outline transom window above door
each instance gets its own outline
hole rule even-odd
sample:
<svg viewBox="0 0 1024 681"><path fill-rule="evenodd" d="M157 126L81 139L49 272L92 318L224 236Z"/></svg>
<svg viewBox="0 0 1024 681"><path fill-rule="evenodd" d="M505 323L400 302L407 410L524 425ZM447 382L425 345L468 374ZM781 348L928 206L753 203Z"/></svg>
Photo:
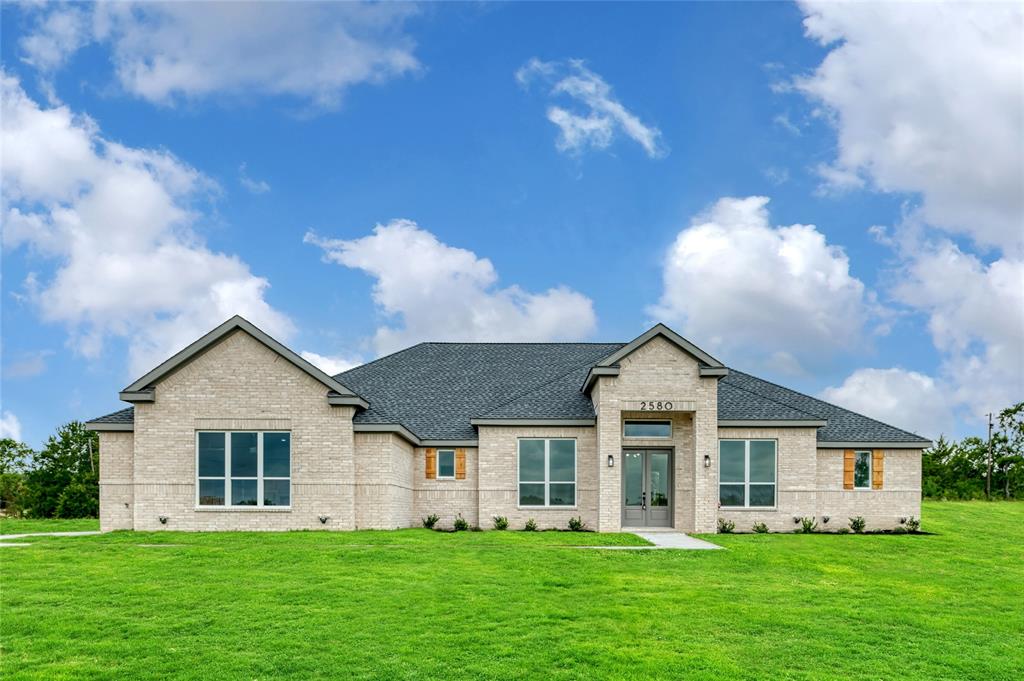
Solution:
<svg viewBox="0 0 1024 681"><path fill-rule="evenodd" d="M290 432L244 432L202 431L197 433L197 506L225 506L290 507Z"/></svg>
<svg viewBox="0 0 1024 681"><path fill-rule="evenodd" d="M670 420L658 420L641 419L637 420L624 420L623 436L627 438L640 438L669 439L672 435L672 424Z"/></svg>

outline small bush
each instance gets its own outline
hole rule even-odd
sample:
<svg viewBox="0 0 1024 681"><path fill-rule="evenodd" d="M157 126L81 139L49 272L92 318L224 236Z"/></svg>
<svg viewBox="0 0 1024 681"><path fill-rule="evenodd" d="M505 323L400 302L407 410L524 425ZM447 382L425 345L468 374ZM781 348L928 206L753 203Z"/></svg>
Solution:
<svg viewBox="0 0 1024 681"><path fill-rule="evenodd" d="M903 526L898 526L894 528L893 527L892 533L895 534L907 534L908 532L907 528Z"/></svg>
<svg viewBox="0 0 1024 681"><path fill-rule="evenodd" d="M493 516L493 525L495 530L507 530L509 523L507 517L503 516Z"/></svg>
<svg viewBox="0 0 1024 681"><path fill-rule="evenodd" d="M59 495L55 512L55 518L89 518L98 517L99 507L97 487L81 481L73 481Z"/></svg>
<svg viewBox="0 0 1024 681"><path fill-rule="evenodd" d="M755 522L752 527L752 532L762 534L770 532L768 526L763 522Z"/></svg>
<svg viewBox="0 0 1024 681"><path fill-rule="evenodd" d="M525 524L524 531L530 532L534 532L538 530L537 522L531 517Z"/></svg>
<svg viewBox="0 0 1024 681"><path fill-rule="evenodd" d="M453 524L455 531L464 531L469 529L469 525L467 521L463 518L461 514L458 514Z"/></svg>
<svg viewBox="0 0 1024 681"><path fill-rule="evenodd" d="M801 529L800 530L801 533L813 533L817 527L817 523L814 516L810 517L802 517L800 520Z"/></svg>
<svg viewBox="0 0 1024 681"><path fill-rule="evenodd" d="M920 520L912 516L906 521L906 528L909 533L917 533L920 529Z"/></svg>
<svg viewBox="0 0 1024 681"><path fill-rule="evenodd" d="M586 530L586 524L582 520L581 516L569 518L568 526L571 531L577 532L581 532Z"/></svg>
<svg viewBox="0 0 1024 681"><path fill-rule="evenodd" d="M866 521L863 516L858 516L854 518L850 518L850 529L855 533L863 533L866 526Z"/></svg>
<svg viewBox="0 0 1024 681"><path fill-rule="evenodd" d="M439 520L439 516L436 514L432 514L422 519L423 527L429 529L433 529Z"/></svg>
<svg viewBox="0 0 1024 681"><path fill-rule="evenodd" d="M724 534L733 532L735 528L735 522L723 518L719 518L717 528L718 526L718 532Z"/></svg>
<svg viewBox="0 0 1024 681"><path fill-rule="evenodd" d="M471 533L472 532L483 532L482 528L478 525L475 525L470 528Z"/></svg>
<svg viewBox="0 0 1024 681"><path fill-rule="evenodd" d="M839 534L847 534L851 532L850 528L846 527L839 527L836 532Z"/></svg>

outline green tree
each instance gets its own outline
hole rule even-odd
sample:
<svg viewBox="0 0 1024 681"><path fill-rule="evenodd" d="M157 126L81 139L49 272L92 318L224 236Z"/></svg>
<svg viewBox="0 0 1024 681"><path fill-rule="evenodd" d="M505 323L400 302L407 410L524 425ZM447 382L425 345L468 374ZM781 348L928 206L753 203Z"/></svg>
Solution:
<svg viewBox="0 0 1024 681"><path fill-rule="evenodd" d="M1024 492L1024 402L1020 402L1001 411L998 418L1000 427L997 440L994 436L995 463L996 471L999 477L993 476L993 482L1001 481L1005 498L1009 499Z"/></svg>
<svg viewBox="0 0 1024 681"><path fill-rule="evenodd" d="M0 474L20 473L24 473L31 464L34 452L28 445L11 438L2 438L0 441Z"/></svg>
<svg viewBox="0 0 1024 681"><path fill-rule="evenodd" d="M20 517L24 512L26 504L27 486L25 480L25 472L31 464L34 453L29 446L10 438L2 438L0 442L0 508L7 515Z"/></svg>
<svg viewBox="0 0 1024 681"><path fill-rule="evenodd" d="M96 433L87 430L82 422L74 421L59 428L56 434L48 439L45 447L35 455L34 467L26 474L30 511L34 517L53 517L57 515L62 495L73 482L84 486L95 499L98 509L98 438ZM69 501L64 508L77 510L92 506ZM82 490L71 493L77 499Z"/></svg>

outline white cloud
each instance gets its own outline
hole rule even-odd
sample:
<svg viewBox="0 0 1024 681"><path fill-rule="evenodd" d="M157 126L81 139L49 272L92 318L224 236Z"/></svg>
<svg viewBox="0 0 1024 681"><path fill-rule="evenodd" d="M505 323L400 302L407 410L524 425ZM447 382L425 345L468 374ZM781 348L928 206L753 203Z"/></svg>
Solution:
<svg viewBox="0 0 1024 681"><path fill-rule="evenodd" d="M412 40L401 31L406 20L417 11L413 4L379 3L104 2L88 7L64 4L41 8L37 29L20 42L26 59L44 70L58 68L79 46L94 41L108 46L118 82L127 92L155 103L170 105L181 99L193 99L218 94L284 95L307 101L319 108L337 108L346 89L359 83L378 83L419 70Z"/></svg>
<svg viewBox="0 0 1024 681"><path fill-rule="evenodd" d="M841 351L866 347L865 327L875 310L862 282L850 275L848 258L840 248L828 244L824 236L812 225L771 226L765 196L741 198L723 198L679 233L667 256L663 271L664 289L660 302L649 313L667 322L680 324L686 335L698 344L737 360L742 359L793 374L807 360L814 362Z"/></svg>
<svg viewBox="0 0 1024 681"><path fill-rule="evenodd" d="M851 176L870 178L877 189L889 192L920 192L922 217L931 225L970 236L979 243L1016 251L1024 241L1024 153L1024 7L1017 3L826 3L803 3L807 36L832 49L812 75L795 80L796 88L830 111L838 131L838 154L829 179L838 178L849 184Z"/></svg>
<svg viewBox="0 0 1024 681"><path fill-rule="evenodd" d="M45 372L47 368L47 358L55 353L50 350L42 350L22 354L20 358L7 364L4 368L3 374L7 379L28 378L37 376Z"/></svg>
<svg viewBox="0 0 1024 681"><path fill-rule="evenodd" d="M209 179L167 152L130 148L102 138L94 121L75 115L65 106L42 108L28 97L16 79L0 72L3 105L0 138L3 149L4 248L12 249L25 245L57 265L49 280L32 273L26 282L27 298L37 307L44 321L64 323L71 333L70 345L83 355L94 358L101 352L105 339L112 336L128 338L132 373L141 373L234 314L242 314L275 336L287 337L293 328L289 320L265 301L268 280L254 276L239 257L210 251L193 228L198 216L193 203L212 189Z"/></svg>
<svg viewBox="0 0 1024 681"><path fill-rule="evenodd" d="M17 417L11 411L4 410L0 416L0 438L9 438L21 441L21 425Z"/></svg>
<svg viewBox="0 0 1024 681"><path fill-rule="evenodd" d="M384 354L423 340L497 341L534 341L577 340L591 334L596 323L592 300L561 285L541 293L529 293L516 286L496 288L498 276L491 262L470 251L445 244L410 220L395 220L387 224L375 226L372 235L353 240L325 239L308 232L304 240L322 248L328 261L364 271L376 279L373 294L374 300L386 316L400 320L396 325L381 326L376 332L375 343L377 351Z"/></svg>
<svg viewBox="0 0 1024 681"><path fill-rule="evenodd" d="M525 88L538 79L551 86L550 97L564 96L578 107L575 112L554 104L548 108L547 118L558 127L560 133L555 145L560 151L578 153L589 148L601 150L608 148L619 132L636 141L652 159L667 156L668 150L657 127L646 125L615 98L610 85L597 74L587 68L582 60L574 59L546 62L533 58L516 72L516 79Z"/></svg>
<svg viewBox="0 0 1024 681"><path fill-rule="evenodd" d="M239 183L248 191L253 194L263 194L269 192L271 188L267 182L263 180L258 180L253 178L248 175L246 163L242 163L239 168Z"/></svg>
<svg viewBox="0 0 1024 681"><path fill-rule="evenodd" d="M855 370L839 387L830 387L821 392L821 398L886 423L898 424L902 428L933 439L943 434L951 435L951 427L954 421L947 393L948 388L931 377L917 372L894 368L882 369L866 368Z"/></svg>
<svg viewBox="0 0 1024 681"><path fill-rule="evenodd" d="M334 376L364 363L361 359L357 358L336 355L332 356L321 355L310 351L304 351L300 353L302 357L329 375Z"/></svg>

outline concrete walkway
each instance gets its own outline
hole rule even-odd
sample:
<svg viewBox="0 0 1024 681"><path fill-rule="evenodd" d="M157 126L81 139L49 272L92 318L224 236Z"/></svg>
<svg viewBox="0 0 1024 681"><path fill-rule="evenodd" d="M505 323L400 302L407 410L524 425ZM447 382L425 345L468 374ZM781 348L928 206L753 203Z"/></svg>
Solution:
<svg viewBox="0 0 1024 681"><path fill-rule="evenodd" d="M667 549L684 550L716 550L724 548L703 540L692 537L680 532L672 531L647 531L625 530L651 542L654 546L586 546L577 548L584 548L614 550L663 550Z"/></svg>
<svg viewBox="0 0 1024 681"><path fill-rule="evenodd" d="M7 546L25 546L30 545L25 543L15 544L1 543L10 540L22 539L33 537L44 537L48 536L59 537L67 537L97 535L102 533L99 531L70 531L68 532L51 532L29 533L0 535L0 547Z"/></svg>

